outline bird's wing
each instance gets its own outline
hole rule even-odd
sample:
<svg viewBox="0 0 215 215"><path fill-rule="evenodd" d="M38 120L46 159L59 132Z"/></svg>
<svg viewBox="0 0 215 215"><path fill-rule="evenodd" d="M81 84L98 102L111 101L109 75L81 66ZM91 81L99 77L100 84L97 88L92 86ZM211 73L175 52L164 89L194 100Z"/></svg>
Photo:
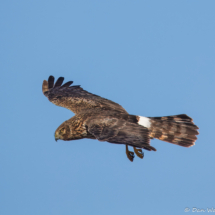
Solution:
<svg viewBox="0 0 215 215"><path fill-rule="evenodd" d="M114 110L123 113L127 113L125 109L123 107L116 103L109 100L88 92L84 90L79 86L81 85L76 85L70 86L73 82L74 81L70 81L62 85L64 78L62 77L58 78L58 79L54 84L54 77L50 76L47 82L45 79L43 82L42 89L43 93L49 100L50 101L56 105L64 107L74 112L75 113L79 113L83 111L87 111L91 109Z"/></svg>
<svg viewBox="0 0 215 215"><path fill-rule="evenodd" d="M150 143L149 131L148 129L144 127L137 124L126 121L126 120L108 117L104 118L103 118L99 116L97 118L95 117L89 118L86 122L86 126L90 134L94 135L97 140L102 141L106 141L111 143L124 144L136 147L143 148L147 150L152 150L156 151L156 149L151 146L150 147L149 141Z"/></svg>

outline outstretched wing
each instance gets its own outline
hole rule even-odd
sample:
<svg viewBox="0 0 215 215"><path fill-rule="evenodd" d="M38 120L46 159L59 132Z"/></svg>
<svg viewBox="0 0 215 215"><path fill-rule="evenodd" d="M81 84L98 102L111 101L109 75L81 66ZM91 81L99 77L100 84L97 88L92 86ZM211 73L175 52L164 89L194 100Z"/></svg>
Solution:
<svg viewBox="0 0 215 215"><path fill-rule="evenodd" d="M49 100L50 101L56 105L67 108L75 113L78 113L92 109L113 110L123 113L127 113L125 109L123 108L118 104L109 100L88 92L84 90L78 85L70 86L73 82L74 81L70 81L62 85L64 78L62 77L58 78L58 79L54 84L54 77L50 76L47 82L45 79L43 82L42 89L43 93Z"/></svg>
<svg viewBox="0 0 215 215"><path fill-rule="evenodd" d="M97 139L100 141L106 141L111 143L124 144L140 148L143 148L150 151L152 150L156 151L156 149L149 144L150 140L149 134L149 130L146 128L137 124L129 122L125 120L111 117L101 118L99 115L97 118L93 117L88 119L86 122L86 126L88 130L89 133L93 135Z"/></svg>

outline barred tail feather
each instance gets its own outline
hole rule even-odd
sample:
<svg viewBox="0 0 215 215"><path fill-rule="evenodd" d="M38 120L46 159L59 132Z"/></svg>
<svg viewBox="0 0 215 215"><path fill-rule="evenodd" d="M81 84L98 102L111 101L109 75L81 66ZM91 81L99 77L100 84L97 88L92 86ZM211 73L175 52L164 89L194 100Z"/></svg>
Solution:
<svg viewBox="0 0 215 215"><path fill-rule="evenodd" d="M158 117L139 117L139 119L138 123L148 128L150 132L150 138L154 138L171 143L185 147L190 147L194 145L197 139L196 135L200 134L197 130L199 129L193 122L192 118L191 118L185 114L181 114L179 115L170 116Z"/></svg>

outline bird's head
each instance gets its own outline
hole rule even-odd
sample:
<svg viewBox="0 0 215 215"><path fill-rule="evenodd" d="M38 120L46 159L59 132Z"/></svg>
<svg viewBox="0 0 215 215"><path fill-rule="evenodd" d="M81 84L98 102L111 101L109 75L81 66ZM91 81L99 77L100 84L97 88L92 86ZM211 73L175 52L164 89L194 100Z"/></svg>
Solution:
<svg viewBox="0 0 215 215"><path fill-rule="evenodd" d="M65 123L63 123L63 124L59 126L55 132L55 140L57 141L59 139L63 140L67 140L70 133L70 127Z"/></svg>

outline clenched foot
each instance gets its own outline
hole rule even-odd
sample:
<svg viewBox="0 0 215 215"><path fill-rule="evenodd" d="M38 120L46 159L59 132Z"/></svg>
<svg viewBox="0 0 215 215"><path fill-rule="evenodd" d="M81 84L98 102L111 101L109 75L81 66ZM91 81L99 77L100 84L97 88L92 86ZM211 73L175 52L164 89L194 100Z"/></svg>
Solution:
<svg viewBox="0 0 215 215"><path fill-rule="evenodd" d="M133 147L134 149L135 154L140 158L143 159L144 155L144 152L143 154L142 149L138 149L135 147Z"/></svg>
<svg viewBox="0 0 215 215"><path fill-rule="evenodd" d="M133 161L133 160L135 156L134 157L134 152L129 151L128 149L128 145L126 145L126 154L128 158L132 163Z"/></svg>

